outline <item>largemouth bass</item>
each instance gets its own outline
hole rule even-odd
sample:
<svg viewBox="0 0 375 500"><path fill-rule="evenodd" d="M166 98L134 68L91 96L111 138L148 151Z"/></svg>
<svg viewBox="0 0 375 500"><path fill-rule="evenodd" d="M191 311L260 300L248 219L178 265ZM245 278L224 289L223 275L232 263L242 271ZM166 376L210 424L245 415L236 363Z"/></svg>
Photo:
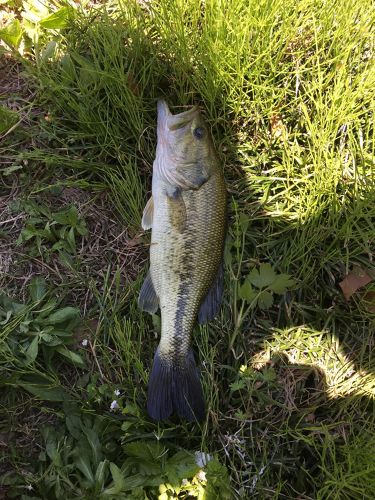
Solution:
<svg viewBox="0 0 375 500"><path fill-rule="evenodd" d="M141 227L152 230L150 252L150 270L140 291L139 306L144 310L154 314L160 306L161 314L161 340L156 351L149 381L147 406L149 415L156 420L166 419L174 412L190 421L203 419L205 412L205 405L198 371L191 348L191 337L196 321L204 323L214 318L220 307L223 285L223 251L226 223L226 191L223 174L215 154L209 131L196 107L176 115L172 115L165 101L158 101L158 108L156 157L153 165L152 196L145 206Z"/></svg>

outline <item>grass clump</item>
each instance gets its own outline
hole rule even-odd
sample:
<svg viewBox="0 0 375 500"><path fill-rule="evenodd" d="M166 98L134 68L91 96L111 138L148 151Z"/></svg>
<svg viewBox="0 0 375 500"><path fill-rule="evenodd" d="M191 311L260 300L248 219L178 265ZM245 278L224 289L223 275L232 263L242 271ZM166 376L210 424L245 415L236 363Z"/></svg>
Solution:
<svg viewBox="0 0 375 500"><path fill-rule="evenodd" d="M175 498L304 498L373 498L374 385L373 282L346 301L338 284L356 265L372 276L375 210L373 102L374 72L374 12L369 0L332 5L310 0L213 2L162 0L155 2L111 2L70 6L57 4L40 13L33 26L39 36L30 39L30 26L21 24L12 51L28 71L36 92L19 97L19 88L0 103L18 114L17 126L3 139L0 202L2 213L0 261L3 272L1 364L3 434L10 430L1 464L6 495L29 497L46 498L78 497ZM163 96L175 107L198 103L205 110L227 181L232 206L225 254L226 289L220 317L205 327L196 327L195 342L199 355L208 412L201 426L172 421L156 425L145 415L145 387L160 328L159 316L145 317L135 305L150 242L140 229L140 218L150 184L155 145L156 99ZM75 311L70 326L50 322L63 311ZM194 451L217 457L197 467ZM46 284L44 297L35 295L43 277ZM22 1L17 8L27 14L30 4ZM39 422L45 422L46 430L38 433Z"/></svg>

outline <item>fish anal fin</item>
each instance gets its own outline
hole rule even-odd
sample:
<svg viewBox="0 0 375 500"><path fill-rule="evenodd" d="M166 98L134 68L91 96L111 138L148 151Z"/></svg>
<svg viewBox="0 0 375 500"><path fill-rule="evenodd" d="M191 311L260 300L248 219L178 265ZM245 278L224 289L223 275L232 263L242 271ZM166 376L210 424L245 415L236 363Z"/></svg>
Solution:
<svg viewBox="0 0 375 500"><path fill-rule="evenodd" d="M199 374L192 351L189 351L185 359L177 365L173 364L172 360L164 359L158 349L155 354L154 361L148 385L148 392L147 409L150 416L157 421L168 419L173 412L179 416L189 421L198 421L204 419L205 408L201 384Z"/></svg>
<svg viewBox="0 0 375 500"><path fill-rule="evenodd" d="M138 300L138 304L141 309L151 314L155 314L159 307L159 300L154 288L151 276L149 271L145 279L140 292Z"/></svg>
<svg viewBox="0 0 375 500"><path fill-rule="evenodd" d="M142 221L142 227L145 231L152 228L153 217L154 207L153 197L151 196L149 200L147 202L143 212Z"/></svg>
<svg viewBox="0 0 375 500"><path fill-rule="evenodd" d="M221 263L218 270L217 274L212 284L210 289L207 294L202 303L198 315L198 322L201 324L208 322L215 318L219 311L222 300L223 293L224 279L224 274L223 263Z"/></svg>

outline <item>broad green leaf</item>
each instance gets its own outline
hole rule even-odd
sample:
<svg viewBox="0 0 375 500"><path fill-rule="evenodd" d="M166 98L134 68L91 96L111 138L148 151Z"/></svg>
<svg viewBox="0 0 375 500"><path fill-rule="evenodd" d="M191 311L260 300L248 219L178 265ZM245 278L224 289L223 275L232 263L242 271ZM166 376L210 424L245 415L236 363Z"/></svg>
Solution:
<svg viewBox="0 0 375 500"><path fill-rule="evenodd" d="M43 343L44 345L52 348L63 344L63 339L60 338L56 336L56 335L42 334L41 337L43 339ZM51 354L52 352L54 353L57 351L55 350L51 350ZM45 337L44 335L45 335L47 336Z"/></svg>
<svg viewBox="0 0 375 500"><path fill-rule="evenodd" d="M136 488L139 487L150 486L154 486L152 485L158 486L162 481L160 477L153 480L154 484L150 484L150 479L146 478L141 474L137 474L126 477L126 481L124 481L124 486L122 491L132 491ZM116 485L113 486L103 491L102 495L119 495L118 488ZM123 498L132 498L127 496Z"/></svg>
<svg viewBox="0 0 375 500"><path fill-rule="evenodd" d="M77 75L76 76L76 72L75 65L73 64L71 56L68 54L66 54L62 57L61 62L62 73L66 80L75 80Z"/></svg>
<svg viewBox="0 0 375 500"><path fill-rule="evenodd" d="M100 462L95 473L95 479L96 483L100 490L102 489L106 480L109 462L106 458L105 460Z"/></svg>
<svg viewBox="0 0 375 500"><path fill-rule="evenodd" d="M46 292L46 286L45 279L41 276L36 276L31 279L29 286L29 290L32 301L36 302L40 300L45 296Z"/></svg>
<svg viewBox="0 0 375 500"><path fill-rule="evenodd" d="M266 310L270 308L272 306L273 302L273 298L272 294L268 291L267 290L263 290L260 294L258 298L258 304L261 309Z"/></svg>
<svg viewBox="0 0 375 500"><path fill-rule="evenodd" d="M46 443L46 452L49 457L52 461L54 461L58 454L57 443L55 439L49 438Z"/></svg>
<svg viewBox="0 0 375 500"><path fill-rule="evenodd" d="M40 337L43 341L44 342L48 344L48 343L53 341L55 337L52 335L51 335L48 333L42 332L44 333L40 333Z"/></svg>
<svg viewBox="0 0 375 500"><path fill-rule="evenodd" d="M54 56L57 44L57 42L53 40L51 40L46 46L43 51L41 55L41 61L43 61L43 62Z"/></svg>
<svg viewBox="0 0 375 500"><path fill-rule="evenodd" d="M99 463L102 457L101 446L101 444L98 436L94 429L83 427L83 431L91 448L92 452L92 458L93 466L96 467Z"/></svg>
<svg viewBox="0 0 375 500"><path fill-rule="evenodd" d="M41 307L37 312L38 312L38 316L36 319L37 322L43 322L46 316L56 308L57 302L55 299L50 299L49 301L42 306ZM47 331L47 328L44 328L45 331ZM52 331L49 328L48 331Z"/></svg>
<svg viewBox="0 0 375 500"><path fill-rule="evenodd" d="M79 76L80 83L81 87L92 87L99 81L100 77L94 67L87 67L85 66L80 69Z"/></svg>
<svg viewBox="0 0 375 500"><path fill-rule="evenodd" d="M59 251L59 259L62 264L69 269L74 269L74 264L75 264L74 260L70 254L68 252L64 251Z"/></svg>
<svg viewBox="0 0 375 500"><path fill-rule="evenodd" d="M79 449L75 458L74 461L77 467L84 475L89 481L92 484L96 483L95 482L94 476L91 467L90 461L88 456L83 452Z"/></svg>
<svg viewBox="0 0 375 500"><path fill-rule="evenodd" d="M81 422L80 418L76 415L72 414L67 414L65 420L66 426L68 429L70 433L75 439L79 439L81 435Z"/></svg>
<svg viewBox="0 0 375 500"><path fill-rule="evenodd" d="M45 323L48 324L59 324L78 317L80 312L78 308L70 307L72 306L68 306L66 307L61 309L52 314L47 318L45 319Z"/></svg>
<svg viewBox="0 0 375 500"><path fill-rule="evenodd" d="M290 278L290 276L286 274L279 274L269 287L274 293L281 294L285 293L287 289L291 287L295 284L294 280Z"/></svg>
<svg viewBox="0 0 375 500"><path fill-rule="evenodd" d="M75 365L81 368L83 368L86 366L84 361L80 355L68 349L64 346L63 345L59 345L55 350L57 352L62 355Z"/></svg>
<svg viewBox="0 0 375 500"><path fill-rule="evenodd" d="M63 211L56 212L52 214L53 219L60 224L65 225L76 227L78 220L78 213L77 208L73 205L67 209L61 210Z"/></svg>
<svg viewBox="0 0 375 500"><path fill-rule="evenodd" d="M248 215L241 213L238 220L241 228L242 232L246 233L250 220Z"/></svg>
<svg viewBox="0 0 375 500"><path fill-rule="evenodd" d="M83 56L77 53L72 53L71 55L72 57L80 66L89 70L95 71L95 67L92 63L90 59Z"/></svg>
<svg viewBox="0 0 375 500"><path fill-rule="evenodd" d="M246 300L246 302L250 303L255 298L257 294L253 288L252 287L250 282L247 278L239 289L239 290L238 294L240 299Z"/></svg>
<svg viewBox="0 0 375 500"><path fill-rule="evenodd" d="M13 48L18 48L20 44L22 37L23 33L23 29L19 20L15 19L6 26L0 30L0 39L4 41L7 45Z"/></svg>
<svg viewBox="0 0 375 500"><path fill-rule="evenodd" d="M25 355L26 353L27 362L30 363L34 362L38 354L38 340L39 342L38 336L35 336L34 338L27 349Z"/></svg>
<svg viewBox="0 0 375 500"><path fill-rule="evenodd" d="M51 387L40 385L36 385L24 383L19 383L20 386L32 394L38 397L43 400L50 401L62 401L66 399L67 395L63 389L58 387Z"/></svg>
<svg viewBox="0 0 375 500"><path fill-rule="evenodd" d="M51 250L52 252L56 251L65 250L68 252L71 252L70 246L69 246L68 242L63 240L59 240L52 246Z"/></svg>
<svg viewBox="0 0 375 500"><path fill-rule="evenodd" d="M86 226L84 221L80 221L75 228L78 233L82 236L86 236L88 234L88 230Z"/></svg>
<svg viewBox="0 0 375 500"><path fill-rule="evenodd" d="M19 325L19 331L22 333L28 333L30 329L30 325L32 322L32 320L30 319L26 319L28 320L22 321Z"/></svg>
<svg viewBox="0 0 375 500"><path fill-rule="evenodd" d="M70 325L70 323L69 323L63 328L65 329L58 329L56 326L53 330L53 332L54 336L59 337L62 341L66 343L72 340L72 330L73 330Z"/></svg>
<svg viewBox="0 0 375 500"><path fill-rule="evenodd" d="M116 495L127 489L130 489L128 484L126 489L126 486L124 476L122 472L118 467L117 465L112 462L111 462L109 466L114 484L111 488L107 488L103 493L103 494L108 495Z"/></svg>
<svg viewBox="0 0 375 500"><path fill-rule="evenodd" d="M46 444L46 452L52 461L54 466L59 467L63 466L62 465L61 455L58 449L58 443L55 441L57 440L49 439Z"/></svg>
<svg viewBox="0 0 375 500"><path fill-rule="evenodd" d="M75 253L76 249L76 243L75 238L74 229L75 228L71 227L68 233L66 238L70 248L71 253Z"/></svg>
<svg viewBox="0 0 375 500"><path fill-rule="evenodd" d="M61 29L66 27L70 12L71 12L71 7L63 7L41 20L40 21L40 26L47 29Z"/></svg>

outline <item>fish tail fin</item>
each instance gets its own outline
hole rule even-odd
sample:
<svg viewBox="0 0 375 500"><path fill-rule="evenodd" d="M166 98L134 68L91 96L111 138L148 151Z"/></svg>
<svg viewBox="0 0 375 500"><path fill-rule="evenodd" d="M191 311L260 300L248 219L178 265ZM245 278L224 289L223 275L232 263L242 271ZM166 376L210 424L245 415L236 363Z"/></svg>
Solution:
<svg viewBox="0 0 375 500"><path fill-rule="evenodd" d="M163 358L160 354L158 349L155 354L153 366L149 380L147 408L149 414L153 419L158 421L167 419L174 411L181 417L189 421L198 421L203 419L205 414L204 401L199 373L194 358L193 352L190 350L185 358L185 362L178 366Z"/></svg>

